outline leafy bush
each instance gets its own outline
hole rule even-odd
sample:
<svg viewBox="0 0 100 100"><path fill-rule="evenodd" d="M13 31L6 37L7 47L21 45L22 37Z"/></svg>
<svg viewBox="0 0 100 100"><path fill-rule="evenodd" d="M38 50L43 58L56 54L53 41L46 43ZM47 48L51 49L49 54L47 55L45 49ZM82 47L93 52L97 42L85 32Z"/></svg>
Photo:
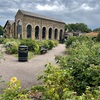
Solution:
<svg viewBox="0 0 100 100"><path fill-rule="evenodd" d="M34 40L30 39L25 39L21 40L20 46L21 45L27 45L28 47L29 52L30 51L34 51Z"/></svg>
<svg viewBox="0 0 100 100"><path fill-rule="evenodd" d="M25 95L24 93L21 89L20 83L19 79L18 81L16 77L12 77L14 78L10 78L12 79L7 83L7 87L4 91L4 93L0 95L0 100L29 100L28 94L26 93Z"/></svg>
<svg viewBox="0 0 100 100"><path fill-rule="evenodd" d="M43 75L39 78L42 79L44 84L43 85L35 86L32 87L31 90L27 91L29 90L22 90L20 85L20 81L15 77L11 78L11 79L8 83L7 81L7 86L3 93L1 94L0 95L0 100L30 100L32 96L33 97L37 98L39 97L33 96L40 93L41 95L41 99L39 100L99 100L100 98L100 86L99 86L95 88L94 87L92 88L88 86L86 88L85 94L84 92L81 96L78 96L76 92L73 91L68 88L70 85L68 87L69 82L71 78L69 75L69 73L66 73L66 70L60 70L60 68L59 67L55 67L50 64L49 63L46 67L48 68L45 71L44 75ZM53 76L54 74L54 78Z"/></svg>
<svg viewBox="0 0 100 100"><path fill-rule="evenodd" d="M32 51L36 54L39 54L40 50L39 52L39 45L38 41L30 39L25 39L21 40L20 46L21 45L27 45L28 46L28 50L31 51Z"/></svg>
<svg viewBox="0 0 100 100"><path fill-rule="evenodd" d="M64 70L61 70L59 67L55 66L50 65L52 64L47 64L46 66L46 70L44 71L44 75L42 75L38 78L42 80L43 84L43 85L38 86L34 86L32 87L32 91L37 92L35 91L40 92L42 92L43 100L65 100L65 99L70 97L70 95L74 94L73 92L68 89L68 83L71 78L69 75L69 73Z"/></svg>
<svg viewBox="0 0 100 100"><path fill-rule="evenodd" d="M97 36L97 39L96 39L99 43L100 41L100 31Z"/></svg>
<svg viewBox="0 0 100 100"><path fill-rule="evenodd" d="M91 68L90 66L87 70L90 72L84 72L87 73L86 76L82 77L83 78L87 76L87 81L89 81L93 86L95 83L96 87L87 86L91 84L87 84L86 89L83 91L85 92L80 95L82 96L79 96L79 93L75 92L75 90L71 88L71 85L77 85L78 90L79 89L78 85L79 86L81 85L80 89L84 89L82 87L86 84L82 84L85 83L85 80L81 82L81 84L78 83L82 80L79 81L79 79L76 81L75 81L74 77L70 74L71 70L70 72L71 68L70 70L63 69L57 66L52 66L51 64L47 64L46 66L46 70L43 72L45 73L38 78L41 79L43 83L43 84L38 86L34 86L31 88L31 92L36 93L37 93L41 92L42 94L42 100L68 100L66 99L71 100L93 100L91 99L95 100L99 100L100 91L100 87L98 87L98 81L100 84L100 66L94 66ZM82 76L77 76L80 78ZM99 72L98 70L99 68ZM88 75L89 74L91 75Z"/></svg>
<svg viewBox="0 0 100 100"><path fill-rule="evenodd" d="M60 65L60 67L55 67L50 65L47 65L47 69L45 71L44 75L43 75L39 78L42 79L43 83L43 85L37 88L37 86L36 86L32 88L34 91L37 90L43 94L43 98L44 100L47 99L54 100L52 99L61 100L71 99L78 100L90 100L94 98L95 99L99 100L99 96L100 92L99 93L100 79L100 45L91 40L91 38L85 37L74 37L76 38L72 41L70 45L68 45L69 47L67 50L67 55L63 56L56 56L56 58L55 58ZM74 94L73 96L73 92L76 92L75 96ZM90 87L90 89L87 89L87 87ZM65 89L65 92L61 90ZM97 91L97 95L96 93Z"/></svg>
<svg viewBox="0 0 100 100"><path fill-rule="evenodd" d="M79 94L77 95L82 95L86 90L86 88L87 86L94 87L100 86L100 78L99 80L100 74L98 73L100 73L98 68L100 67L100 45L95 43L91 40L84 40L84 39L79 41L79 39L77 40L71 42L73 43L71 43L69 48L67 50L67 55L64 57L58 57L58 60L60 64L62 67L63 68L69 71L70 75L74 78L70 81L71 86L69 87L71 88ZM95 66L98 66L96 71ZM89 69L91 69L92 68L91 72Z"/></svg>
<svg viewBox="0 0 100 100"><path fill-rule="evenodd" d="M24 45L28 46L28 50L32 52L34 52L34 54L40 54L40 47L42 46L48 49L49 50L50 50L54 47L58 45L58 41L48 40L44 40L40 42L41 41L38 41L30 39L25 39L19 40L15 39L17 40L13 39L9 39L7 37L4 41L4 42L6 49L7 53L12 54L14 54L18 52L18 46L20 45Z"/></svg>
<svg viewBox="0 0 100 100"><path fill-rule="evenodd" d="M49 48L47 49L51 50L55 45L53 41L52 40L48 40L48 42Z"/></svg>
<svg viewBox="0 0 100 100"><path fill-rule="evenodd" d="M13 38L5 38L3 42L5 44L8 42L12 42L16 40Z"/></svg>
<svg viewBox="0 0 100 100"><path fill-rule="evenodd" d="M48 49L49 48L48 41L49 40L42 40L40 46L42 46Z"/></svg>
<svg viewBox="0 0 100 100"><path fill-rule="evenodd" d="M50 40L43 40L40 45L41 46L42 46L48 49L49 50L50 50L54 47L58 45L58 41Z"/></svg>
<svg viewBox="0 0 100 100"><path fill-rule="evenodd" d="M6 52L9 54L17 54L18 53L18 49L19 43L15 42L17 41L11 41L13 42L8 42L5 44Z"/></svg>
<svg viewBox="0 0 100 100"><path fill-rule="evenodd" d="M72 45L72 43L78 41L79 42L88 41L92 41L91 38L93 37L81 36L70 36L66 42L65 41L66 47L66 48Z"/></svg>
<svg viewBox="0 0 100 100"><path fill-rule="evenodd" d="M0 38L0 44L2 44L4 42L5 38Z"/></svg>
<svg viewBox="0 0 100 100"><path fill-rule="evenodd" d="M58 45L60 43L56 40L52 40L54 44L54 47Z"/></svg>

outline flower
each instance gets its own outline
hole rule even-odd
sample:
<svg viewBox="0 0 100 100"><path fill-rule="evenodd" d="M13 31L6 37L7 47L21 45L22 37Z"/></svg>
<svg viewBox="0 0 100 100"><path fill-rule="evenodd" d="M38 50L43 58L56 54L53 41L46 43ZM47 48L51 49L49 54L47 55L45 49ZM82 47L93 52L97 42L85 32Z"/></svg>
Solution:
<svg viewBox="0 0 100 100"><path fill-rule="evenodd" d="M17 79L16 77L12 77L10 81L10 82L14 83L18 80Z"/></svg>

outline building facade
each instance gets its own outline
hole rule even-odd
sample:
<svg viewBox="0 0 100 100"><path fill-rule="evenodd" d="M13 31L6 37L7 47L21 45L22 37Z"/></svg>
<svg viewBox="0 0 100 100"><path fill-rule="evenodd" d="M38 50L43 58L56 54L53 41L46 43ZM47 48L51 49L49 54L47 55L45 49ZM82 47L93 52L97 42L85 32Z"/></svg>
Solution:
<svg viewBox="0 0 100 100"><path fill-rule="evenodd" d="M64 35L64 31L65 23L61 21L54 19L43 16L37 14L22 10L18 10L18 11L15 16L15 22L14 26L15 24L14 37L15 37L23 39L24 38L29 38L39 40L47 39L46 40L50 39L55 40L62 40Z"/></svg>
<svg viewBox="0 0 100 100"><path fill-rule="evenodd" d="M11 20L7 20L7 21L4 27L5 31L5 35L8 37L14 37L15 35L14 36L15 31L14 33L15 29L15 22Z"/></svg>

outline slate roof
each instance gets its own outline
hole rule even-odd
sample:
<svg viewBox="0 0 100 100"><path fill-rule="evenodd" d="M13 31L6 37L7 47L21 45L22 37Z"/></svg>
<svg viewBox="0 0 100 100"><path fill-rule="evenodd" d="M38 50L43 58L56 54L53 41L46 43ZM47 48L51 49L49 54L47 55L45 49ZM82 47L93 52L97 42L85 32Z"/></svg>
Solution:
<svg viewBox="0 0 100 100"><path fill-rule="evenodd" d="M40 18L52 21L63 23L65 24L63 21L52 18L45 16L41 15L31 12L23 10L18 10L22 12L22 14L34 17Z"/></svg>
<svg viewBox="0 0 100 100"><path fill-rule="evenodd" d="M6 26L8 22L11 26L14 22L13 20L7 20L6 24L4 25L4 29Z"/></svg>
<svg viewBox="0 0 100 100"><path fill-rule="evenodd" d="M13 20L8 20L8 21L11 25L15 22Z"/></svg>

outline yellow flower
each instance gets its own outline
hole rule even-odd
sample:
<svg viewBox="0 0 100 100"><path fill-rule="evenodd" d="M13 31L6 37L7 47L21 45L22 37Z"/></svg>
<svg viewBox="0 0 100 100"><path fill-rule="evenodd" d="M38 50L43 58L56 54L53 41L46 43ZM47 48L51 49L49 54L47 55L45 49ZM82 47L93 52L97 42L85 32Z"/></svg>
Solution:
<svg viewBox="0 0 100 100"><path fill-rule="evenodd" d="M17 79L16 77L12 77L10 81L10 82L14 83L18 80Z"/></svg>

